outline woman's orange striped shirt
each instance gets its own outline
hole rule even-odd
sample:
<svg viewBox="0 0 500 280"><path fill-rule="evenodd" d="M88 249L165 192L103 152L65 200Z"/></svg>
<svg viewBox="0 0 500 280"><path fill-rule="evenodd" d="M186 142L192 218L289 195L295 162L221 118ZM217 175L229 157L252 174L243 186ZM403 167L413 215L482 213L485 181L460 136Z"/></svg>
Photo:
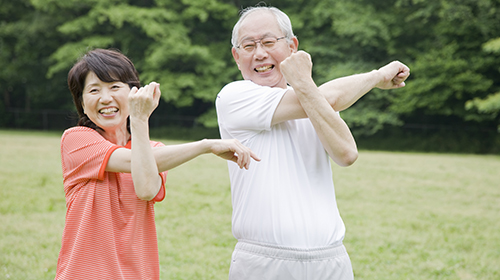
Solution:
<svg viewBox="0 0 500 280"><path fill-rule="evenodd" d="M151 201L144 201L137 198L130 173L122 173L104 172L111 153L118 148L124 148L108 141L95 130L85 127L75 127L64 131L61 142L61 150L64 190L65 191L67 212L57 270L56 279L159 279L159 267L158 250L154 214L154 203L163 200L166 192L165 187L166 172L161 173L162 187L156 197ZM162 146L162 143L151 141L151 147ZM130 140L126 147L130 149Z"/></svg>

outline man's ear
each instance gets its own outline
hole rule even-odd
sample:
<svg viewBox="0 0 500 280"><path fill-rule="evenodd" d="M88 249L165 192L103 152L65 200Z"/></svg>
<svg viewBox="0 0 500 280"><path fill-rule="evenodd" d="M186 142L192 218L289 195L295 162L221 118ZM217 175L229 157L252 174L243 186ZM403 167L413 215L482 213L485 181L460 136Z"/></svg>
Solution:
<svg viewBox="0 0 500 280"><path fill-rule="evenodd" d="M239 59L239 55L236 49L236 48L233 47L231 51L232 51L232 54L235 61L238 67L238 69L242 70L240 68Z"/></svg>
<svg viewBox="0 0 500 280"><path fill-rule="evenodd" d="M292 53L294 53L298 51L298 47L299 43L297 37L293 37L292 40L292 41L289 45L289 46L292 51Z"/></svg>

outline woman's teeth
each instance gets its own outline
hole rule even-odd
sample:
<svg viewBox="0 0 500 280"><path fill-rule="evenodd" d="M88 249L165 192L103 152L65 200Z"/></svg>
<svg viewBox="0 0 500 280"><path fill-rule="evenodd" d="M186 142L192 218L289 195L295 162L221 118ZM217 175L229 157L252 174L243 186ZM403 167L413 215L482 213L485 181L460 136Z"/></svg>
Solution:
<svg viewBox="0 0 500 280"><path fill-rule="evenodd" d="M117 112L119 110L116 108L104 108L106 109L101 109L99 112L102 114L109 114Z"/></svg>

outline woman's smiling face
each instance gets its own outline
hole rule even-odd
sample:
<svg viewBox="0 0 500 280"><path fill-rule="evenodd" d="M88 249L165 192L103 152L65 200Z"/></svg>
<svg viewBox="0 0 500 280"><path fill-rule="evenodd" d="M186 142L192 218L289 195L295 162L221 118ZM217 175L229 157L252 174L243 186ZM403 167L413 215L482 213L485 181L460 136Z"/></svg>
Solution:
<svg viewBox="0 0 500 280"><path fill-rule="evenodd" d="M105 131L109 132L124 128L126 129L127 123L127 119L129 115L128 104L128 95L130 91L130 88L128 84L119 81L111 82L104 82L100 80L94 72L89 72L86 77L82 97L82 105L85 113L92 122Z"/></svg>

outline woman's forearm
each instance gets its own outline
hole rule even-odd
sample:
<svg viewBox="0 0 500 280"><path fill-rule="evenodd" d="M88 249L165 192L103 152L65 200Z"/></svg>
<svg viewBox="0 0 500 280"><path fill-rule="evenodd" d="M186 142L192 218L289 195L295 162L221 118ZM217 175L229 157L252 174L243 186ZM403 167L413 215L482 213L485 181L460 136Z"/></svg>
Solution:
<svg viewBox="0 0 500 280"><path fill-rule="evenodd" d="M161 179L154 154L150 144L148 122L147 120L139 120L131 118L130 124L131 124L132 145L131 150L131 158L130 167L136 193L139 198L143 200L150 200L154 198L158 192L161 186Z"/></svg>
<svg viewBox="0 0 500 280"><path fill-rule="evenodd" d="M205 144L203 140L199 141L181 144L158 147L153 148L153 151L157 166L158 170L161 172L169 170L174 168L202 154L209 153L211 148Z"/></svg>

